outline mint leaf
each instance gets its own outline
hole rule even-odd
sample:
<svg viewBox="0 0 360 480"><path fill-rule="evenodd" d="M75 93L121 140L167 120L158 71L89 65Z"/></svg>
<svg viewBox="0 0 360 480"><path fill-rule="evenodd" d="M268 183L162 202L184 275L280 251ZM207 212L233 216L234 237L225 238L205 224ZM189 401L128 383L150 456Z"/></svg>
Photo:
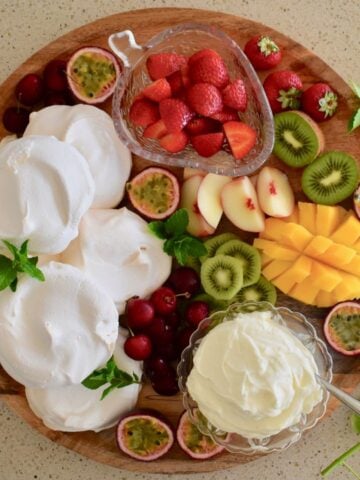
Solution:
<svg viewBox="0 0 360 480"><path fill-rule="evenodd" d="M350 419L352 428L355 433L360 434L360 415L353 413L355 414L352 414Z"/></svg>
<svg viewBox="0 0 360 480"><path fill-rule="evenodd" d="M14 293L16 291L18 280L16 277L13 281L12 283L11 281L10 288Z"/></svg>
<svg viewBox="0 0 360 480"><path fill-rule="evenodd" d="M9 286L11 286L16 279L17 273L15 269L13 268L13 264L11 260L7 257L3 255L0 255L0 290L3 290ZM15 287L16 289L16 285L15 283Z"/></svg>
<svg viewBox="0 0 360 480"><path fill-rule="evenodd" d="M165 221L165 229L167 234L173 236L177 236L185 233L189 222L189 218L188 213L186 209L179 209Z"/></svg>
<svg viewBox="0 0 360 480"><path fill-rule="evenodd" d="M21 256L27 257L28 253L28 244L29 240L27 240L23 242L23 243L20 247L20 248L19 252ZM35 258L37 258L36 256Z"/></svg>
<svg viewBox="0 0 360 480"><path fill-rule="evenodd" d="M356 84L355 82L351 80L349 83L350 87L354 93L359 99L360 97L360 85Z"/></svg>
<svg viewBox="0 0 360 480"><path fill-rule="evenodd" d="M111 385L105 389L104 390L102 393L100 400L102 400L110 394L116 387L112 385Z"/></svg>
<svg viewBox="0 0 360 480"><path fill-rule="evenodd" d="M148 227L153 234L157 237L161 239L166 239L167 237L166 229L165 226L164 222L160 221L153 221L148 224Z"/></svg>
<svg viewBox="0 0 360 480"><path fill-rule="evenodd" d="M17 247L12 244L6 240L3 240L3 242L14 256L16 258L18 254L18 250Z"/></svg>
<svg viewBox="0 0 360 480"><path fill-rule="evenodd" d="M42 271L38 268L30 261L31 259L26 260L28 261L22 261L19 267L19 270L40 281L45 281L45 277Z"/></svg>
<svg viewBox="0 0 360 480"><path fill-rule="evenodd" d="M348 122L348 132L352 132L353 131L360 126L360 108L356 111L355 111L351 117Z"/></svg>
<svg viewBox="0 0 360 480"><path fill-rule="evenodd" d="M175 252L174 245L175 247L175 239L169 239L165 241L163 247L164 252L168 254L170 256L174 256Z"/></svg>
<svg viewBox="0 0 360 480"><path fill-rule="evenodd" d="M82 381L82 385L89 389L97 389L102 386L109 382L108 381L106 377L106 374L95 374L96 371L91 374L84 380Z"/></svg>

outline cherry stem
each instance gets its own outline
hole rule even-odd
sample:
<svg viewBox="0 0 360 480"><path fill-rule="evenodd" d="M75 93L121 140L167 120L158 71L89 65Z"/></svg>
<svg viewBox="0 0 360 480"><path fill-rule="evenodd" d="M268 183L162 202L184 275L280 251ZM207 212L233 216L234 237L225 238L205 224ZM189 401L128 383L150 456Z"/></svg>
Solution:
<svg viewBox="0 0 360 480"><path fill-rule="evenodd" d="M174 296L179 297L186 297L184 298L189 299L191 298L191 294L189 292L185 292L183 293L177 294Z"/></svg>

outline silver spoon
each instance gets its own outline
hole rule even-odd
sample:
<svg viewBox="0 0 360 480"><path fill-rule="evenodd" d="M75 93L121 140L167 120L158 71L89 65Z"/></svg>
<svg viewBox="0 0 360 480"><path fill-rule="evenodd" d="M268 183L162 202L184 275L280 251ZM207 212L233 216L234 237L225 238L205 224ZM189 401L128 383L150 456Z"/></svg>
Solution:
<svg viewBox="0 0 360 480"><path fill-rule="evenodd" d="M338 399L357 414L360 415L360 400L356 399L352 395L348 394L339 388L335 386L328 382L318 375L316 373L316 377L320 382L328 391L330 393Z"/></svg>

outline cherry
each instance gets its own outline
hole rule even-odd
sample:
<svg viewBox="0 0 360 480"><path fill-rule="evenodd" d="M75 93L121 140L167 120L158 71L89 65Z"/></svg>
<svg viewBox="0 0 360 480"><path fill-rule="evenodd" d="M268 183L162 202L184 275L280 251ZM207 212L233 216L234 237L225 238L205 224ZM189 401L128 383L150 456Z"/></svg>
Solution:
<svg viewBox="0 0 360 480"><path fill-rule="evenodd" d="M68 92L48 92L45 96L45 101L44 99L45 106L58 105L70 105L74 104Z"/></svg>
<svg viewBox="0 0 360 480"><path fill-rule="evenodd" d="M180 324L181 320L177 312L173 312L173 313L165 317L165 323L169 326L174 330L176 330Z"/></svg>
<svg viewBox="0 0 360 480"><path fill-rule="evenodd" d="M52 91L59 92L65 92L68 88L68 83L66 75L66 67L67 63L62 60L52 60L46 65L43 73L44 79L45 88Z"/></svg>
<svg viewBox="0 0 360 480"><path fill-rule="evenodd" d="M162 376L153 379L151 383L152 386L155 391L156 392L161 395L171 396L176 394L179 390L176 373L174 369L170 375Z"/></svg>
<svg viewBox="0 0 360 480"><path fill-rule="evenodd" d="M177 300L174 292L171 288L165 287L161 287L152 293L150 301L154 307L155 311L160 314L164 315L168 315L174 312L176 308Z"/></svg>
<svg viewBox="0 0 360 480"><path fill-rule="evenodd" d="M164 318L160 317L155 317L152 322L150 326L144 331L150 338L154 345L159 346L165 345L174 341L174 331L170 325L166 324Z"/></svg>
<svg viewBox="0 0 360 480"><path fill-rule="evenodd" d="M199 291L200 287L200 281L199 276L195 270L189 267L183 266L173 271L169 278L169 282L172 287L176 293L187 293L194 294Z"/></svg>
<svg viewBox="0 0 360 480"><path fill-rule="evenodd" d="M176 347L174 343L174 341L170 342L172 343L168 343L155 346L155 350L157 354L166 359L170 361L170 360L174 360L178 358L178 352Z"/></svg>
<svg viewBox="0 0 360 480"><path fill-rule="evenodd" d="M10 132L14 133L19 134L23 133L29 122L29 116L30 112L23 108L19 107L8 107L4 112L2 120L5 128Z"/></svg>
<svg viewBox="0 0 360 480"><path fill-rule="evenodd" d="M147 376L152 380L158 377L169 376L173 375L173 368L168 362L168 361L160 356L152 356L144 362L144 369Z"/></svg>
<svg viewBox="0 0 360 480"><path fill-rule="evenodd" d="M191 326L187 326L180 331L177 336L176 343L178 350L178 351L181 355L181 353L189 344L190 340L190 338L195 329Z"/></svg>
<svg viewBox="0 0 360 480"><path fill-rule="evenodd" d="M124 350L127 355L131 358L135 360L144 360L151 356L152 350L152 345L151 340L147 336L142 334L138 334L130 337L125 341L124 346Z"/></svg>
<svg viewBox="0 0 360 480"><path fill-rule="evenodd" d="M28 74L21 79L16 86L15 91L16 97L19 102L27 106L32 106L39 102L43 98L44 88L42 79L39 75L35 74Z"/></svg>
<svg viewBox="0 0 360 480"><path fill-rule="evenodd" d="M138 298L131 298L127 303L126 311L128 327L132 329L142 329L148 327L153 321L155 313L154 308L151 303L147 300Z"/></svg>
<svg viewBox="0 0 360 480"><path fill-rule="evenodd" d="M188 323L196 328L200 322L209 315L209 307L207 303L203 301L193 301L187 308L185 313L185 317Z"/></svg>

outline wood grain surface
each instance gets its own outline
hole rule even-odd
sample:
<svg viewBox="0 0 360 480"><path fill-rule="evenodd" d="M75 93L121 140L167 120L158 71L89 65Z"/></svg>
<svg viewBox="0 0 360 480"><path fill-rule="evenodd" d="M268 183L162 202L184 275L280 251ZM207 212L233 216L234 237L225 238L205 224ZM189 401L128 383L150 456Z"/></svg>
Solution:
<svg viewBox="0 0 360 480"><path fill-rule="evenodd" d="M107 47L107 37L114 32L129 29L133 31L139 44L146 42L154 35L174 24L195 21L211 24L224 31L229 35L242 47L250 37L258 33L269 34L284 50L283 60L278 69L291 69L298 73L302 79L305 88L314 82L322 80L330 84L339 95L339 109L334 118L321 124L326 143L326 150L343 150L360 160L360 132L350 135L346 134L346 125L352 109L351 103L352 95L351 91L344 81L326 64L312 53L289 38L261 24L242 18L222 13L191 9L164 8L132 11L115 15L101 19L77 29L53 42L32 56L11 75L0 87L0 113L7 107L16 104L14 88L19 79L29 72L41 72L47 62L55 58L67 59L79 46L92 45ZM113 429L102 432L66 433L52 431L46 428L27 406L23 387L13 380L0 367L0 396L5 402L34 428L51 440L76 451L96 461L116 467L133 471L155 473L182 473L205 472L229 468L236 465L255 460L259 457L225 453L206 461L196 461L189 458L176 446L163 458L155 462L145 463L135 461L121 454L117 449ZM345 357L332 351L334 362L334 384L350 392L356 387L360 378L360 359ZM156 408L168 416L175 427L182 408L181 397L163 397L156 394L149 386L145 384L139 399L139 406ZM322 323L327 310L308 307L280 294L278 304L303 312L313 323L322 337ZM306 199L300 190L300 174L281 163L281 168L288 174L298 200ZM140 170L150 162L134 157L134 171ZM235 230L225 219L220 226L219 231ZM327 414L331 414L339 403L332 398L329 403ZM111 101L107 101L102 107L111 114ZM280 166L280 162L271 156L269 164ZM251 235L236 231L246 240L252 239ZM0 139L7 133L0 124ZM264 78L267 73L262 73L259 77ZM348 202L345 206L350 207L352 203Z"/></svg>

